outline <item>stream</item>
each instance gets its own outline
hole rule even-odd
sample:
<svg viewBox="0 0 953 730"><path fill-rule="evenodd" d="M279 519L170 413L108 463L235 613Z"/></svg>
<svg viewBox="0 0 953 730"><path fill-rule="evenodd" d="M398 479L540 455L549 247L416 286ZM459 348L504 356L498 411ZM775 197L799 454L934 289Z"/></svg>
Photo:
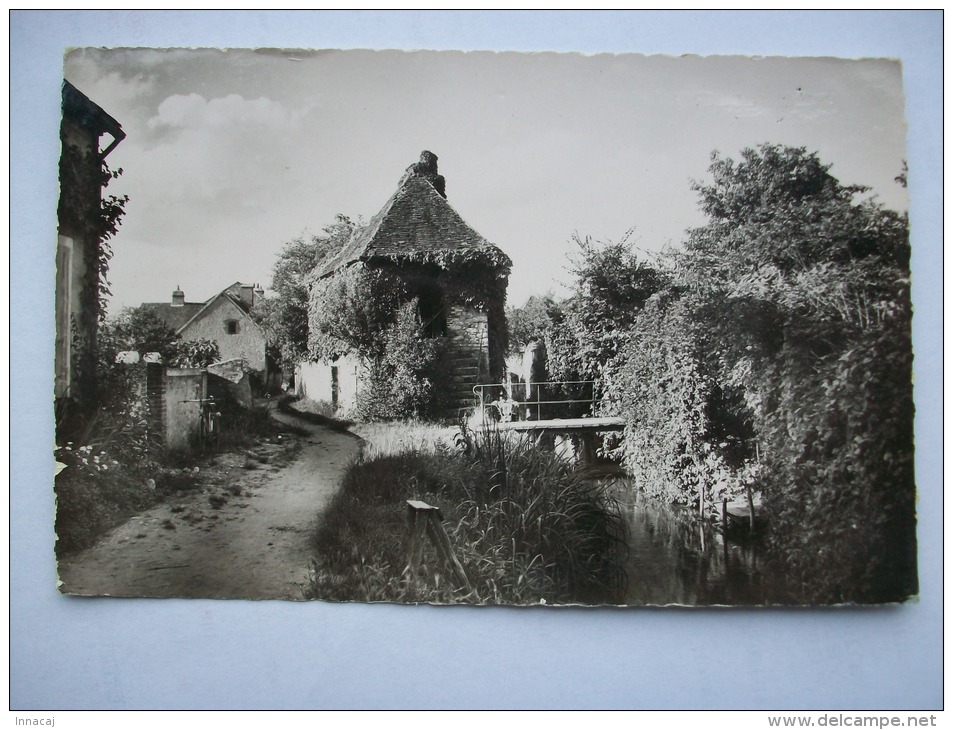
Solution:
<svg viewBox="0 0 953 730"><path fill-rule="evenodd" d="M760 605L785 603L785 593L781 580L772 575L762 547L757 541L736 542L725 538L713 524L699 520L691 508L664 504L643 495L624 480L614 483L615 491L627 529L628 552L627 565L628 584L625 599L626 605Z"/></svg>

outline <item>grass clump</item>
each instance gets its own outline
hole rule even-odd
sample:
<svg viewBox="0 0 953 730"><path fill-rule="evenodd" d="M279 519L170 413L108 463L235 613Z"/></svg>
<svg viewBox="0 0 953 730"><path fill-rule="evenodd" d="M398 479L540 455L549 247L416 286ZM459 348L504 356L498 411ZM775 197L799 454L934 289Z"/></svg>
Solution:
<svg viewBox="0 0 953 730"><path fill-rule="evenodd" d="M625 584L623 563L625 544L624 526L615 503L604 487L549 451L540 450L524 439L507 439L497 432L479 436L464 433L458 438L457 449L438 442L429 450L413 445L391 453L365 454L347 470L342 486L325 513L316 541L318 555L313 564L309 597L336 600L495 604L580 603L619 603ZM407 567L408 537L406 499L416 499L440 508L453 552L464 568L470 586L461 585L428 542L416 576Z"/></svg>
<svg viewBox="0 0 953 730"><path fill-rule="evenodd" d="M101 534L123 522L135 513L150 507L158 501L154 482L150 483L145 477L115 460L100 455L104 452L92 452L94 456L100 456L100 464L89 457L90 467L83 463L82 458L68 459L58 455L68 465L55 477L56 511L55 526L57 538L56 553L62 555L91 546Z"/></svg>

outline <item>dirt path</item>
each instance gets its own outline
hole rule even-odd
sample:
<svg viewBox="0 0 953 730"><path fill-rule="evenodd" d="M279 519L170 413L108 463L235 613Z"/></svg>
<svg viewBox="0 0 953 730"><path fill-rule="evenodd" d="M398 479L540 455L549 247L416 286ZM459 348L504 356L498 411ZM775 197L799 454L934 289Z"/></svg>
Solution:
<svg viewBox="0 0 953 730"><path fill-rule="evenodd" d="M59 560L58 568L62 592L81 595L274 599L302 599L312 555L311 539L320 512L339 485L343 469L358 450L360 439L281 413L273 413L276 419L309 432L300 438L300 448L287 465L281 465L281 454L289 449L286 444L262 444L249 455L245 453L223 454L202 473L202 489L185 493L135 517L109 533L97 546Z"/></svg>

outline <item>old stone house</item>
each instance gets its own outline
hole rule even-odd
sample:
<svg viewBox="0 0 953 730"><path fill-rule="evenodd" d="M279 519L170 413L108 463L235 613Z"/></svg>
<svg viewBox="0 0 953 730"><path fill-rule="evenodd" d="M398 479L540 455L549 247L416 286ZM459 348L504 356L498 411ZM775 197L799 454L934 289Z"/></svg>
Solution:
<svg viewBox="0 0 953 730"><path fill-rule="evenodd" d="M108 179L104 170L104 160L126 136L120 124L69 82L63 81L62 102L60 177L60 195L58 209L58 236L56 250L54 391L57 404L58 426L62 418L69 418L67 403L78 403L82 408L84 400L95 398L97 377L95 351L101 312L100 289L108 256L104 255L104 236L102 208L104 182Z"/></svg>
<svg viewBox="0 0 953 730"><path fill-rule="evenodd" d="M314 276L316 285L355 266L400 277L408 296L417 299L424 332L430 337L445 338L446 352L443 360L448 391L442 399L450 412L473 404L472 386L478 383L500 382L504 371L506 332L504 305L511 262L505 253L471 228L447 201L445 178L438 174L437 155L424 150L419 161L407 168L394 194L364 228L358 230L340 252L319 265ZM326 400L336 406L345 406L361 390L362 364L353 356L343 356L334 361L308 364L300 370L298 388L314 400Z"/></svg>
<svg viewBox="0 0 953 730"><path fill-rule="evenodd" d="M251 317L251 311L256 301L265 294L258 286L236 282L203 302L187 302L183 291L177 287L171 296L171 301L159 303L144 303L141 307L155 313L184 340L208 339L217 343L222 362L243 358L251 371L255 373L262 383L266 382L268 375L268 360L266 356L267 337L264 329Z"/></svg>

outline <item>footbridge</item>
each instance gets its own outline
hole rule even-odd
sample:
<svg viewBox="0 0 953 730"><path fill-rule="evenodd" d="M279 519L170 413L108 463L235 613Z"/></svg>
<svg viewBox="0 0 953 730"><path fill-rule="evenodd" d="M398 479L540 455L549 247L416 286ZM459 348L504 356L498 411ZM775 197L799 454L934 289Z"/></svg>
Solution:
<svg viewBox="0 0 953 730"><path fill-rule="evenodd" d="M477 430L495 429L501 431L530 432L548 432L566 434L582 434L624 430L624 421L621 417L596 415L598 382L593 380L581 381L561 381L506 385L494 384L481 384L473 387L477 412L483 419Z"/></svg>

